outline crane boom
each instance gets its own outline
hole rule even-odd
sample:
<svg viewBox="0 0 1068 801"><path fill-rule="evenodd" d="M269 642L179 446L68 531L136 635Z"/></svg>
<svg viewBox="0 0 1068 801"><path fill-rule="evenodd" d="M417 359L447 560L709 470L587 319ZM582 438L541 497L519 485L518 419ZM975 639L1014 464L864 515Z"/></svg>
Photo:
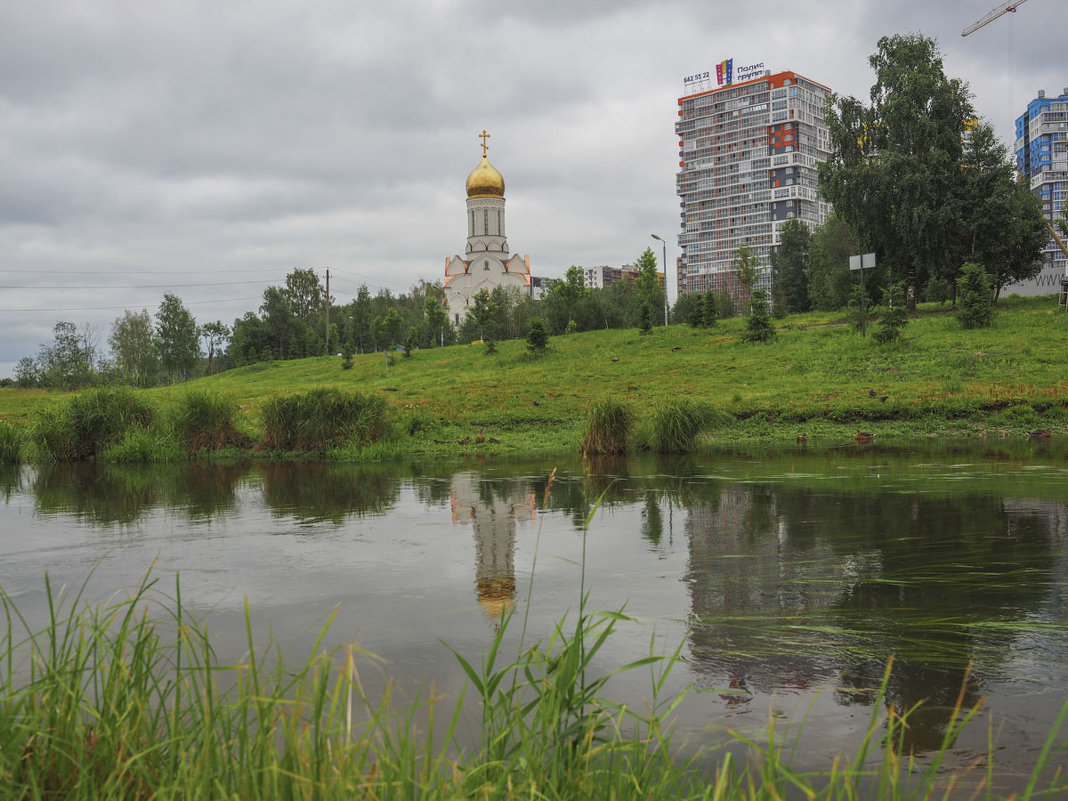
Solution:
<svg viewBox="0 0 1068 801"><path fill-rule="evenodd" d="M1023 5L1028 0L1011 0L991 11L978 21L967 27L962 31L961 36L965 37L995 20L1006 13L1015 12L1019 6Z"/></svg>

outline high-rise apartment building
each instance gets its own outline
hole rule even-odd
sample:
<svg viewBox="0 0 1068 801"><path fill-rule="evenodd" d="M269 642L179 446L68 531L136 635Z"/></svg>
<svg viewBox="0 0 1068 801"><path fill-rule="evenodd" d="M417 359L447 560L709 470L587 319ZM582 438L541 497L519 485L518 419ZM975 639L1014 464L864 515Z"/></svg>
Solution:
<svg viewBox="0 0 1068 801"><path fill-rule="evenodd" d="M1068 87L1058 98L1047 97L1045 91L1039 91L1037 97L1028 103L1026 112L1017 118L1015 150L1018 171L1029 183L1031 190L1040 200L1044 214L1051 224L1068 208ZM1057 288L1052 279L1067 275L1068 261L1052 239L1044 250L1044 268L1039 278L1040 290L1053 293Z"/></svg>
<svg viewBox="0 0 1068 801"><path fill-rule="evenodd" d="M683 251L678 280L678 294L708 290L734 291L738 284L734 261L738 246L747 244L761 267L758 286L770 285L770 256L785 220L798 217L812 227L823 222L831 207L817 197L817 164L829 158L829 135L824 111L832 90L792 71L770 73L760 64L734 69L731 60L717 66L715 80L707 74L687 79L689 93L679 98L676 128L680 149L680 170L677 177L682 223L679 244Z"/></svg>

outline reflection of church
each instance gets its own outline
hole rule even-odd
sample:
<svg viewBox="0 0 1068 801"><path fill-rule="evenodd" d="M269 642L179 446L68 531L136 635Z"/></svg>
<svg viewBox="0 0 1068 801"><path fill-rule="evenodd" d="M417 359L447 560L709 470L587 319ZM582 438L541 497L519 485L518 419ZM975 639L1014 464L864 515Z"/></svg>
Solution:
<svg viewBox="0 0 1068 801"><path fill-rule="evenodd" d="M518 290L529 294L531 283L529 256L509 255L505 224L505 184L502 175L491 165L486 156L488 149L486 141L490 136L485 130L479 135L482 139L483 159L469 175L466 182L468 235L465 258L456 255L445 260L444 290L450 321L457 326L463 322L476 294L483 289L491 292L497 287Z"/></svg>
<svg viewBox="0 0 1068 801"><path fill-rule="evenodd" d="M516 584L514 567L515 535L518 519L536 520L537 510L533 493L519 498L495 495L488 500L479 493L475 475L460 473L453 476L450 491L450 505L454 524L472 526L476 549L476 590L479 603L487 616L496 623L514 601Z"/></svg>

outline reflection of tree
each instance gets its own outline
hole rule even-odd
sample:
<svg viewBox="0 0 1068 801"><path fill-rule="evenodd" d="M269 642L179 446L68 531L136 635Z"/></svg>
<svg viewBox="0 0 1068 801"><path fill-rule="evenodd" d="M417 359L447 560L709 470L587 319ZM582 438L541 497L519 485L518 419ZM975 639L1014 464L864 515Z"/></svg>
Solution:
<svg viewBox="0 0 1068 801"><path fill-rule="evenodd" d="M454 524L472 526L476 549L476 591L479 603L489 619L496 623L515 599L515 571L514 567L515 535L518 520L536 520L539 498L526 481L481 481L472 473L457 473L451 478L450 507Z"/></svg>
<svg viewBox="0 0 1068 801"><path fill-rule="evenodd" d="M267 464L261 467L264 500L276 516L295 518L303 522L329 521L339 525L350 516L385 513L395 504L400 492L400 482L396 475L397 467L373 465L342 465L307 462L296 464L291 463Z"/></svg>
<svg viewBox="0 0 1068 801"><path fill-rule="evenodd" d="M966 666L981 652L989 671L1011 645L1011 627L986 626L1034 614L1050 594L1051 540L1065 516L1063 503L1054 510L1028 509L1026 516L1007 508L999 498L984 496L933 498L920 494L833 494L724 483L710 485L710 500L689 509L685 526L690 545L689 585L695 621L690 639L695 668L713 684L739 683L752 689L803 688L820 678L841 677L837 700L846 705L870 698L889 656L896 655L886 703L903 712L924 701L907 731L908 745L919 750L938 745L963 684L966 705L978 701L983 675L965 682Z"/></svg>
<svg viewBox="0 0 1068 801"><path fill-rule="evenodd" d="M92 463L57 463L39 466L33 485L33 490L37 511L46 514L64 513L97 525L128 525L137 521L159 504L160 495L157 470L151 466L108 466Z"/></svg>
<svg viewBox="0 0 1068 801"><path fill-rule="evenodd" d="M655 545L660 543L663 533L663 518L657 496L654 492L648 491L645 495L644 505L642 510L641 535Z"/></svg>

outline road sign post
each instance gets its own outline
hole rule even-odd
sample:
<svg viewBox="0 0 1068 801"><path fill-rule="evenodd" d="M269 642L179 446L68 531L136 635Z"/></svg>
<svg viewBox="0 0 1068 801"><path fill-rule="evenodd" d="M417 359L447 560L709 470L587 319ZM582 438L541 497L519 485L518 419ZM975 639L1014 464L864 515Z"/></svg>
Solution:
<svg viewBox="0 0 1068 801"><path fill-rule="evenodd" d="M864 269L873 269L876 265L876 260L875 253L850 255L850 270L859 270L861 278L861 326L862 336L866 336L866 317L865 300Z"/></svg>

